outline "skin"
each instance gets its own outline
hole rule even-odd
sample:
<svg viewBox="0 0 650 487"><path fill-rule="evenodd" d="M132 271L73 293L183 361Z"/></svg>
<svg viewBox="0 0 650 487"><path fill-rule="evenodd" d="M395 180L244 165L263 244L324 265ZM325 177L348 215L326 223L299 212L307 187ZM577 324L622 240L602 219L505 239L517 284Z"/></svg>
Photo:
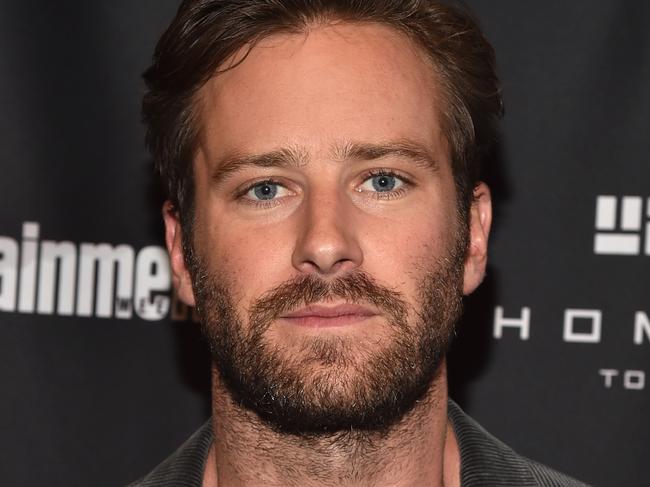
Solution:
<svg viewBox="0 0 650 487"><path fill-rule="evenodd" d="M200 91L197 102L203 129L194 163L196 219L193 240L195 250L205 257L211 270L221 277L233 294L238 315L245 318L251 304L268 290L301 274L312 273L326 281L360 269L405 297L414 310L418 308L417 290L424 271L445 257L457 229L456 198L448 146L439 121L443 100L433 67L423 53L405 36L383 25L339 23L313 26L306 35L274 35L257 45L240 65L211 79ZM415 486L459 485L459 454L455 438L446 416L446 367L443 363L428 395L390 433L371 438L371 447L324 439L308 442L278 434L232 402L217 374L213 374L213 421L216 439L205 468L204 486L359 485ZM295 352L299 341L326 335L377 348L387 331L385 319L381 314L362 323L324 328L290 326L282 322L270 327L267 339L289 353ZM491 213L489 189L480 183L470 213L470 241L464 268L463 292L468 295L481 283L485 270ZM175 288L185 304L194 305L192 286L182 251L180 221L168 202L163 209ZM400 153L378 158L350 157L341 149L352 144L398 144L421 149L435 167L428 167ZM242 157L267 153L289 148L299 155L297 163L284 167L246 166L219 178L220 170ZM372 176L380 169L399 175L396 190L388 197L372 188ZM278 185L275 199L259 204L249 186L272 178ZM356 374L365 358L357 357L344 373Z"/></svg>

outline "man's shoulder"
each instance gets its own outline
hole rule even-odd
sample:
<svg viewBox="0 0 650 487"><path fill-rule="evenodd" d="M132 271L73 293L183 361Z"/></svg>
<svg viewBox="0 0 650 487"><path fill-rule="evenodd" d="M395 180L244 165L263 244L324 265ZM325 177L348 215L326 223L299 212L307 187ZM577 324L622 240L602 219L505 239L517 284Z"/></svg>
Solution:
<svg viewBox="0 0 650 487"><path fill-rule="evenodd" d="M547 466L526 458L522 457L528 464L531 469L531 471L541 486L556 486L579 487L586 487L587 484L561 473Z"/></svg>
<svg viewBox="0 0 650 487"><path fill-rule="evenodd" d="M204 467L213 438L210 421L208 421L169 457L143 478L129 485L128 487L161 487L165 486L184 487L201 487Z"/></svg>
<svg viewBox="0 0 650 487"><path fill-rule="evenodd" d="M458 442L461 458L461 485L465 487L496 486L564 487L586 487L586 485L549 467L519 455L509 447L489 433L470 417L456 404L450 400L448 414Z"/></svg>

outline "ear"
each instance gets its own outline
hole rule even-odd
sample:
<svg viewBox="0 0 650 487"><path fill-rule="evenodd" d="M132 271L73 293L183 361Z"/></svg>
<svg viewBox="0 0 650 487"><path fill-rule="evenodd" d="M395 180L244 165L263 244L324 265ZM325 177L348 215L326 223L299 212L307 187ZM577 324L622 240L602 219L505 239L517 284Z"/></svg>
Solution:
<svg viewBox="0 0 650 487"><path fill-rule="evenodd" d="M179 298L182 302L190 306L195 306L195 301L191 281L190 274L186 266L183 252L182 239L182 231L178 213L170 201L166 201L163 206L162 210L165 227L165 239L166 245L170 259L172 274L172 282Z"/></svg>
<svg viewBox="0 0 650 487"><path fill-rule="evenodd" d="M466 256L464 274L464 284L463 291L465 295L472 293L479 285L482 281L484 277L487 263L488 241L492 218L492 208L490 191L487 185L481 182L474 190L473 195L473 201L471 205L469 219L469 247Z"/></svg>

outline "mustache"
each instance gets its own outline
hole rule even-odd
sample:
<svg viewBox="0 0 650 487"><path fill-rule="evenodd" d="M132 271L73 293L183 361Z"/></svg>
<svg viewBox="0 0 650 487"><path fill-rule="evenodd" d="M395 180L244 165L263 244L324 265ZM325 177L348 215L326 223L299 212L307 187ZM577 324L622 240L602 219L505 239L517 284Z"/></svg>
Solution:
<svg viewBox="0 0 650 487"><path fill-rule="evenodd" d="M400 325L405 324L408 306L401 293L378 284L373 278L363 271L357 271L330 281L326 281L313 275L298 276L268 291L257 300L250 310L251 322L255 330L267 326L275 319L302 306L306 306L319 302L340 299L353 303L366 302L373 305L388 315L391 322Z"/></svg>

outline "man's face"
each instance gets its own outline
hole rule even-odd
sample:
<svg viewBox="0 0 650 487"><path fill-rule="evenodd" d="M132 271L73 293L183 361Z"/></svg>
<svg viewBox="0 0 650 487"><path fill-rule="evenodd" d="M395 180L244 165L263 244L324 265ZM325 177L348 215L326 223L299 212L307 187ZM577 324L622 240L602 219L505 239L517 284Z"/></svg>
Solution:
<svg viewBox="0 0 650 487"><path fill-rule="evenodd" d="M434 376L459 313L461 295L479 284L465 262L468 232L459 220L449 152L440 124L442 101L434 71L422 52L404 36L382 25L343 25L314 27L308 35L275 35L256 45L241 64L211 79L199 92L198 107L202 128L195 164L195 216L192 257L188 259L193 285L179 255L180 227L171 215L167 217L168 239L179 294L187 303L197 304L223 380L237 399L281 429L296 432L330 431L345 428L382 428L394 422L422 396Z"/></svg>

